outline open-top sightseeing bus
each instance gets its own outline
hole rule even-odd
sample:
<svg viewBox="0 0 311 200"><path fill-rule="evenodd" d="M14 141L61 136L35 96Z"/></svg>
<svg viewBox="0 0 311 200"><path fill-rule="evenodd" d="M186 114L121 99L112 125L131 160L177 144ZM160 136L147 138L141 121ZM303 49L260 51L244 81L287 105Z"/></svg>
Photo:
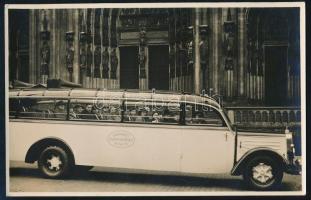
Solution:
<svg viewBox="0 0 311 200"><path fill-rule="evenodd" d="M233 175L243 175L245 182L252 187L259 189L272 189L281 183L284 171L290 172L294 162L292 136L290 132L277 134L269 133L261 133L237 132L230 123L223 109L217 101L211 97L185 94L135 91L114 91L95 89L12 89L9 93L9 159L31 163L38 162L38 166L42 174L47 177L56 178L68 176L73 170L75 166L103 166L108 170L131 171L145 173L195 175L217 173L229 173Z"/></svg>

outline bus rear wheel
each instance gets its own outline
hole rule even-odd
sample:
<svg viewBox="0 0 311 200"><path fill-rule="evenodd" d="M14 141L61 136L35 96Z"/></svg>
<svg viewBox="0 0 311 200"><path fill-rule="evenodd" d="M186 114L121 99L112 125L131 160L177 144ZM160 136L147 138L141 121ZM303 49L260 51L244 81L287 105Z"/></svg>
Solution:
<svg viewBox="0 0 311 200"><path fill-rule="evenodd" d="M49 178L55 178L55 179L59 178L63 178L69 175L70 169L72 168L73 164L68 153L62 148L58 146L49 146L45 148L44 149L41 153L38 160L38 167L43 176Z"/></svg>

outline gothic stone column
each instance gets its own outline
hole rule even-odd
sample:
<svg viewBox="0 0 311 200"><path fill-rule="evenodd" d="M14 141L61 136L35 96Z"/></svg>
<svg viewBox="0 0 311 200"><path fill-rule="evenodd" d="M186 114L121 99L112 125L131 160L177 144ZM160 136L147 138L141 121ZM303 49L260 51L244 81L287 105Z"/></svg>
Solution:
<svg viewBox="0 0 311 200"><path fill-rule="evenodd" d="M244 8L238 8L238 97L244 97L245 95L245 69L247 62L246 57L247 59L246 52L246 9Z"/></svg>
<svg viewBox="0 0 311 200"><path fill-rule="evenodd" d="M212 9L211 26L211 36L212 40L211 45L211 61L212 59L211 65L212 75L213 79L211 87L212 88L214 93L218 93L218 95L221 91L220 92L219 76L221 72L220 68L221 62L220 63L221 57L221 41L220 43L222 30L221 17L222 17L220 8L214 8L216 9Z"/></svg>
<svg viewBox="0 0 311 200"><path fill-rule="evenodd" d="M80 74L79 57L80 53L79 52L79 10L77 9L76 8L73 12L73 30L75 34L74 37L74 53L73 70L73 80L71 80L75 83L79 83L80 82L79 77L80 79Z"/></svg>
<svg viewBox="0 0 311 200"><path fill-rule="evenodd" d="M201 90L201 86L200 82L201 76L200 72L201 70L200 61L200 57L199 40L199 18L200 14L199 12L199 8L196 8L195 11L195 20L194 31L195 37L194 35L195 51L195 55L194 72L194 90L195 94L200 94Z"/></svg>
<svg viewBox="0 0 311 200"><path fill-rule="evenodd" d="M36 37L37 39L37 25L36 27L37 22L37 18L36 14L37 10L30 10L29 13L29 36L29 82L35 84L37 80L36 78L37 62L36 57L37 59L37 47L36 49L37 42Z"/></svg>

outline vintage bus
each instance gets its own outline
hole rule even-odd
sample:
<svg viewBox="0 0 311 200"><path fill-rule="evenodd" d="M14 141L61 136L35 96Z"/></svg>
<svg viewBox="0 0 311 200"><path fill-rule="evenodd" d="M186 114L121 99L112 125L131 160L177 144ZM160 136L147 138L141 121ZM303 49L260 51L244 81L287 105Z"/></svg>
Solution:
<svg viewBox="0 0 311 200"><path fill-rule="evenodd" d="M284 133L263 133L237 132L230 123L221 105L214 99L206 95L200 96L196 95L158 92L128 91L113 91L97 89L11 89L9 93L9 159L13 161L24 161L28 163L38 162L38 168L45 177L54 178L59 178L68 176L76 166L100 166L119 171L131 171L143 173L194 175L217 173L229 173L233 175L243 175L245 182L250 186L257 189L271 189L280 185L284 172L293 172L294 164L292 134L288 131Z"/></svg>

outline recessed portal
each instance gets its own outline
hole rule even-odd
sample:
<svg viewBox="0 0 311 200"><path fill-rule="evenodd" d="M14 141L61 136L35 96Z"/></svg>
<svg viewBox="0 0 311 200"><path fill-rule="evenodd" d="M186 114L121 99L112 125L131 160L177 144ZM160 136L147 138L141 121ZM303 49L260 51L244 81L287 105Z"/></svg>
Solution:
<svg viewBox="0 0 311 200"><path fill-rule="evenodd" d="M287 47L285 46L269 46L265 47L265 83L266 85L265 90L266 104L269 105L273 106L278 105L284 105L288 102L286 102L287 93L286 95L287 83L287 75L286 71L287 61Z"/></svg>
<svg viewBox="0 0 311 200"><path fill-rule="evenodd" d="M154 89L161 90L168 90L169 88L169 49L167 45L156 45L152 46L149 46L149 89L156 88Z"/></svg>
<svg viewBox="0 0 311 200"><path fill-rule="evenodd" d="M139 89L139 74L138 53L138 47L136 46L132 46L130 47L120 47L120 88L125 89Z"/></svg>

